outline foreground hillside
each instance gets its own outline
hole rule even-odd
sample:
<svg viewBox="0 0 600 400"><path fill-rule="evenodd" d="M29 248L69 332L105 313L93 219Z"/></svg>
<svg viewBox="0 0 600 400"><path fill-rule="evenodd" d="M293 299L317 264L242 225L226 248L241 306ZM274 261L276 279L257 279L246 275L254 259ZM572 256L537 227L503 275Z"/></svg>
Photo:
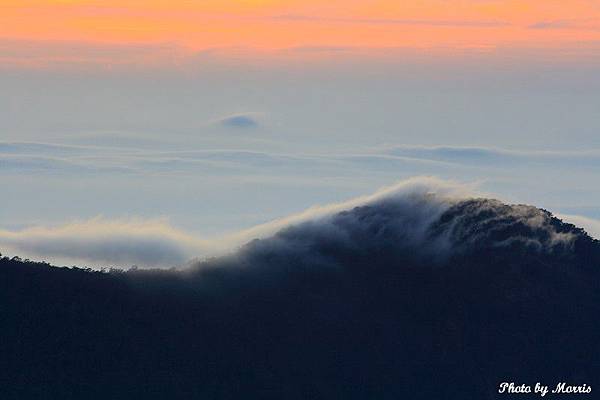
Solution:
<svg viewBox="0 0 600 400"><path fill-rule="evenodd" d="M494 399L500 382L600 385L600 244L575 226L563 223L546 211L527 206L506 205L489 199L444 200L428 193L408 196L390 196L283 229L271 237L254 241L228 256L197 263L184 271L156 271L102 272L63 268L6 258L0 260L0 310L2 322L0 389L2 399L134 399L201 399Z"/></svg>

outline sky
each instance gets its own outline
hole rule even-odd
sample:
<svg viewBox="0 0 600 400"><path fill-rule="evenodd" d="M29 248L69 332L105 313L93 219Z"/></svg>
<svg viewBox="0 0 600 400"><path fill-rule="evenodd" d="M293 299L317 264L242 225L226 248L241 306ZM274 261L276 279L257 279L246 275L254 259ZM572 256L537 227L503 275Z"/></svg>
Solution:
<svg viewBox="0 0 600 400"><path fill-rule="evenodd" d="M0 3L0 181L4 187L0 212L0 251L54 262L98 265L143 263L158 253L136 258L138 244L164 244L165 265L203 254L200 244L320 205L341 202L419 175L475 185L478 191L509 202L533 204L551 210L600 236L600 117L600 0L516 1L505 0L348 1L68 1L10 0ZM74 240L84 234L91 237L92 249ZM131 247L118 246L129 238Z"/></svg>
<svg viewBox="0 0 600 400"><path fill-rule="evenodd" d="M596 0L575 0L567 2L555 0L425 0L406 2L388 0L368 1L346 0L342 1L288 0L204 0L200 1L126 0L81 1L55 0L4 0L1 6L0 37L29 42L28 46L41 46L28 54L41 63L50 61L54 56L48 53L48 47L65 41L95 44L151 46L168 44L190 51L201 51L206 49L243 47L270 50L299 47L329 46L381 48L398 47L432 48L441 47L464 48L492 48L496 46L531 46L558 47L584 41L593 42L600 38L599 28L600 6ZM19 43L6 43L17 54L9 54L17 61L30 62ZM69 57L78 57L74 50Z"/></svg>

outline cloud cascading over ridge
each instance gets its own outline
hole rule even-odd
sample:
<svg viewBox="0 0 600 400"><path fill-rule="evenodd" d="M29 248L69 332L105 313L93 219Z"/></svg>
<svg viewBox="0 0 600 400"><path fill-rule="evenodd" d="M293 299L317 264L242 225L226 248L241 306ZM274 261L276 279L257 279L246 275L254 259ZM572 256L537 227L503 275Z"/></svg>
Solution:
<svg viewBox="0 0 600 400"><path fill-rule="evenodd" d="M470 219L456 218L451 225L441 223L441 216L453 207L465 207L462 213L481 217L491 212L499 222L504 218L541 233L539 242L529 244L540 248L568 243L572 238L572 233L553 230L550 217L534 208L526 206L506 206L499 202L490 200L469 203L469 199L478 197L475 186L422 177L408 180L380 190L372 195L360 197L341 203L313 207L301 213L276 220L245 230L213 238L200 238L172 226L165 220L110 220L98 218L55 227L32 227L15 231L0 230L0 245L5 252L34 259L44 259L53 263L82 264L95 267L130 266L170 268L183 265L192 259L223 255L257 239L261 242L255 249L294 252L301 258L314 259L318 255L300 254L307 249L329 244L359 251L364 247L378 247L385 244L385 236L393 237L398 247L409 246L424 254L439 255L448 250L457 251L468 241L479 242L482 238L464 228ZM567 220L583 226L592 235L598 235L600 222L575 216L565 216ZM508 245L519 237L510 237L507 242L498 241L497 246ZM431 230L437 223L434 237Z"/></svg>
<svg viewBox="0 0 600 400"><path fill-rule="evenodd" d="M83 263L98 267L107 266L173 267L180 266L193 258L218 255L252 240L268 237L289 226L314 221L315 226L327 225L327 218L337 213L363 204L378 203L387 199L399 201L410 198L418 198L426 193L435 192L446 197L456 197L466 192L468 186L451 183L432 178L419 178L406 181L384 189L372 195L354 199L343 203L313 207L302 213L283 218L246 230L212 239L202 239L173 227L165 220L109 220L102 218L96 218L55 227L32 227L18 231L0 230L0 246L14 254L35 259L44 259L57 263ZM436 207L442 207L444 203L440 202Z"/></svg>
<svg viewBox="0 0 600 400"><path fill-rule="evenodd" d="M579 228L561 222L546 211L528 205L508 205L496 200L471 197L456 191L459 187L430 179L417 179L381 191L372 196L337 205L315 209L269 227L276 232L272 235L263 235L265 239L251 241L229 260L225 258L224 265L239 266L260 271L287 268L290 263L301 270L325 267L343 268L369 254L384 254L391 260L415 260L437 263L456 255L477 253L483 249L487 253L509 249L526 249L531 253L549 254L569 252L576 241L587 237ZM248 237L260 237L258 230Z"/></svg>

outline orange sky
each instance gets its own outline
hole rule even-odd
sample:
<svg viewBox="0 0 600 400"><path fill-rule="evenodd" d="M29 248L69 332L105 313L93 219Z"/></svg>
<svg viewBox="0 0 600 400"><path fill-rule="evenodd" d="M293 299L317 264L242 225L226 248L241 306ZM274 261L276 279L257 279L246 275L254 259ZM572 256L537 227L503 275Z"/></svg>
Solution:
<svg viewBox="0 0 600 400"><path fill-rule="evenodd" d="M154 44L167 43L195 51L205 49L230 47L266 50L310 46L456 48L507 46L540 47L568 46L573 43L600 41L600 0L414 0L410 1L384 0L361 1L353 0L331 0L325 1L303 0L115 0L93 1L61 0L0 0L0 39L11 43L0 48L9 49L20 41L48 44L58 41L113 44Z"/></svg>

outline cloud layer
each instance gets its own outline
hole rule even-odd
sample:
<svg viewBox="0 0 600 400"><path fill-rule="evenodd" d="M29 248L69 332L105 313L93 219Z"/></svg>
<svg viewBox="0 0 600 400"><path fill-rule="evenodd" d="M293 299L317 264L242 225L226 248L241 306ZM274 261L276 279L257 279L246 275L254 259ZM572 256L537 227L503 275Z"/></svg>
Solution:
<svg viewBox="0 0 600 400"><path fill-rule="evenodd" d="M204 254L208 248L207 243L172 227L164 220L145 221L141 220L107 220L100 218L54 227L33 227L17 231L0 230L0 243L4 250L24 257L61 263L73 263L99 267L121 266L160 267L166 268L181 265L195 255Z"/></svg>

